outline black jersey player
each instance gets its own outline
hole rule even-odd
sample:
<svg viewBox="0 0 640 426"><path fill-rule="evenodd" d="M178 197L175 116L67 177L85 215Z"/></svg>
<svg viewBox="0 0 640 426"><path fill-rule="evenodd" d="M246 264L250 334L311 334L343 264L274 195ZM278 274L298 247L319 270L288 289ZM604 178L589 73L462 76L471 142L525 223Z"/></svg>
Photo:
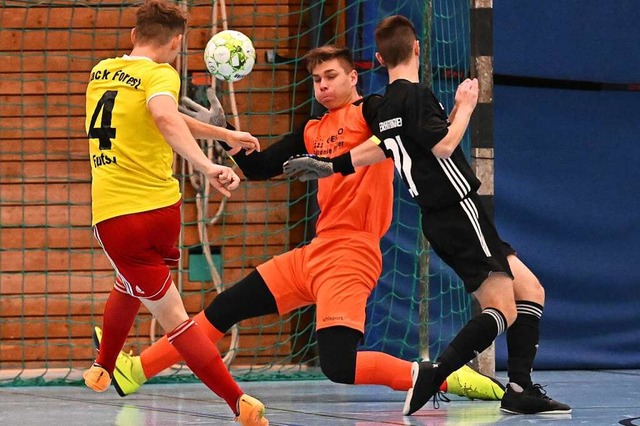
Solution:
<svg viewBox="0 0 640 426"><path fill-rule="evenodd" d="M464 326L434 362L414 363L414 385L407 395L403 414L409 415L419 409L438 392L438 386L446 376L466 363L492 344L497 336L507 330L509 384L501 403L501 411L514 414L568 414L572 408L548 397L541 386L532 382L531 373L539 339L539 325L544 303L544 289L536 277L516 255L512 247L500 238L477 193L480 184L459 145L467 128L478 98L478 81L468 79L461 83L455 94L455 105L449 116L427 85L419 83L419 62L420 48L413 25L405 18L397 15L385 19L376 27L377 60L388 68L390 82L375 114L366 118L374 136L348 153L332 159L317 157L291 158L284 166L285 172L305 180L327 176L334 173L348 174L356 167L367 165L392 157L397 171L422 212L422 230L434 250L462 279L467 291L474 294L483 310Z"/></svg>

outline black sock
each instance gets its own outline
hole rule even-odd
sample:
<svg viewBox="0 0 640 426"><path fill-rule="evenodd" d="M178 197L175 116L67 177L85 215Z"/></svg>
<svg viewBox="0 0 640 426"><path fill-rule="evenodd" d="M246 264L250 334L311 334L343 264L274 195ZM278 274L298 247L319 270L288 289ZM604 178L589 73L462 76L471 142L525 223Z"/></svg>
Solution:
<svg viewBox="0 0 640 426"><path fill-rule="evenodd" d="M517 313L516 321L509 328L507 332L508 362L508 369L509 381L517 384L524 388L532 384L531 375L534 360L537 350L539 339L539 324L543 309L543 306L531 301L516 301Z"/></svg>
<svg viewBox="0 0 640 426"><path fill-rule="evenodd" d="M506 327L506 320L503 314L498 310L494 308L486 308L478 315L470 320L460 331L449 345L438 357L436 361L439 365L438 370L438 375L441 380L445 380L447 376L464 365L475 357L479 353L489 347L496 337L504 331Z"/></svg>

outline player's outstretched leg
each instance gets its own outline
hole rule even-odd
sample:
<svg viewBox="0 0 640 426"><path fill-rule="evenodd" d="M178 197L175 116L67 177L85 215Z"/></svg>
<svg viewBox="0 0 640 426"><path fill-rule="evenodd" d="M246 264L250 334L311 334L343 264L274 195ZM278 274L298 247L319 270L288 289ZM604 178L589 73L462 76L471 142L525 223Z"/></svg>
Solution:
<svg viewBox="0 0 640 426"><path fill-rule="evenodd" d="M501 411L510 414L570 414L572 411L571 407L566 404L556 401L546 395L546 392L540 384L532 384L524 388L515 383L509 383L501 403Z"/></svg>
<svg viewBox="0 0 640 426"><path fill-rule="evenodd" d="M408 391L403 410L403 415L411 415L422 407L433 397L439 392L442 379L438 377L438 365L427 360L422 362L414 362L412 365L412 375L413 387Z"/></svg>
<svg viewBox="0 0 640 426"><path fill-rule="evenodd" d="M237 407L238 415L235 420L243 426L268 426L269 422L264 416L265 409L264 404L255 398L244 393L239 399L237 403Z"/></svg>
<svg viewBox="0 0 640 426"><path fill-rule="evenodd" d="M501 400L505 392L505 387L496 379L477 372L467 365L465 365L451 374L446 378L446 392L471 399L488 400Z"/></svg>
<svg viewBox="0 0 640 426"><path fill-rule="evenodd" d="M140 360L140 357L120 351L116 361L112 379L115 388L118 394L122 397L135 393L147 380L144 374ZM93 331L93 344L99 352L100 347L100 343L102 336L102 330L96 326Z"/></svg>

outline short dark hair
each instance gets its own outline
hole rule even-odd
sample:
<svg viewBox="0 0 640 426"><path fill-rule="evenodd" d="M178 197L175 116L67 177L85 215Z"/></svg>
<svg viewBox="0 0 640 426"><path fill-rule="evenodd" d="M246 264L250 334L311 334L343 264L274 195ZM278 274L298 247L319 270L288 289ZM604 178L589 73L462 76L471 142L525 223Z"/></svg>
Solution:
<svg viewBox="0 0 640 426"><path fill-rule="evenodd" d="M327 45L311 49L303 58L304 62L309 73L312 74L314 68L320 64L329 60L338 59L347 73L355 69L355 63L350 49L343 47L338 47L334 45Z"/></svg>
<svg viewBox="0 0 640 426"><path fill-rule="evenodd" d="M187 21L187 14L178 5L162 0L146 0L138 9L136 13L136 34L137 40L143 43L166 44L170 39L176 35L184 33Z"/></svg>
<svg viewBox="0 0 640 426"><path fill-rule="evenodd" d="M386 18L377 25L374 35L378 52L387 66L393 67L405 62L410 59L414 44L417 38L417 34L414 26L410 20L403 16L399 15L395 15Z"/></svg>

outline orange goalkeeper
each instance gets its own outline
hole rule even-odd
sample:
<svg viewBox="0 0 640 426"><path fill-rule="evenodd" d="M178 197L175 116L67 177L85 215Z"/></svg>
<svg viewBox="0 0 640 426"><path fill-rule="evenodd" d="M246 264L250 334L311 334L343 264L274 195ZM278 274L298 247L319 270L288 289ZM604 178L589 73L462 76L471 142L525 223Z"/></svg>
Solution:
<svg viewBox="0 0 640 426"><path fill-rule="evenodd" d="M408 391L412 386L412 363L381 352L357 350L364 331L366 302L381 274L382 260L379 243L389 227L392 218L393 176L393 162L389 160L375 165L359 168L348 176L337 174L318 182L318 203L321 211L316 226L317 235L309 244L279 255L260 265L247 276L217 296L208 307L194 318L212 341L217 342L231 326L245 319L271 314L283 315L297 308L315 304L318 354L322 371L332 382L353 385L378 384L400 391ZM247 153L237 148L221 143L249 179L260 180L280 175L283 163L293 155L312 154L333 157L345 153L371 136L366 119L376 108L380 98L376 96L361 99L356 90L358 76L349 49L325 46L310 51L304 58L313 79L315 98L329 110L322 117L308 119L300 130L288 135L263 151ZM164 337L137 357L121 353L117 361L114 379L122 396L135 392L145 381L183 359ZM500 400L504 388L498 383L465 367L451 374L441 387L474 398Z"/></svg>

